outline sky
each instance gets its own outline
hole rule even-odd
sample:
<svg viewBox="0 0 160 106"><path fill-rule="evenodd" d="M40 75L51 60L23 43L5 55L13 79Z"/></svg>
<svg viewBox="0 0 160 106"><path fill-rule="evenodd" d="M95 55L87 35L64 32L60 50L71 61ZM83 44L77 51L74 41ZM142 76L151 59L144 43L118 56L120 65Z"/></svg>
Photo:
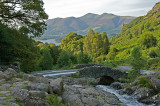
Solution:
<svg viewBox="0 0 160 106"><path fill-rule="evenodd" d="M45 10L48 15L49 15L49 19L56 18L62 18L75 16L73 17L79 17L84 15L88 13L93 13L97 14L110 13L117 15L124 16L141 16L146 15L148 11L152 9L152 8L156 3L160 1L160 0L43 0L45 4L44 5Z"/></svg>

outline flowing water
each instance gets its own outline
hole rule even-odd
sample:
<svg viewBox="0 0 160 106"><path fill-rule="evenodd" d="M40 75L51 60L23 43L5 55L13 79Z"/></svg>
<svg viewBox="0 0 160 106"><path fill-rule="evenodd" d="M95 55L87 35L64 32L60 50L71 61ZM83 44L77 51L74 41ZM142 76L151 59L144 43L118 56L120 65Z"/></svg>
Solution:
<svg viewBox="0 0 160 106"><path fill-rule="evenodd" d="M147 105L139 102L133 97L126 94L121 95L120 93L119 95L119 90L117 90L109 86L99 85L97 85L97 88L100 88L107 92L111 93L116 95L122 103L128 106L155 106L153 105Z"/></svg>

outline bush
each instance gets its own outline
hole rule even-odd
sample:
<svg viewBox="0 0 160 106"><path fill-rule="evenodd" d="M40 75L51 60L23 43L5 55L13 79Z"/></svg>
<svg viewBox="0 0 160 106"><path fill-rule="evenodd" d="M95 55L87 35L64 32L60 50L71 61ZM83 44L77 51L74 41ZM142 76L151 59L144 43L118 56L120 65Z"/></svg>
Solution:
<svg viewBox="0 0 160 106"><path fill-rule="evenodd" d="M129 70L128 72L127 79L129 79L129 82L133 82L140 74L140 72L136 70Z"/></svg>
<svg viewBox="0 0 160 106"><path fill-rule="evenodd" d="M71 60L71 56L68 52L64 51L62 51L59 56L57 61L57 65L60 67L68 66L71 65L72 61Z"/></svg>
<svg viewBox="0 0 160 106"><path fill-rule="evenodd" d="M144 34L144 36L143 34L139 40L139 43L141 47L147 48L154 47L157 45L157 39L151 34Z"/></svg>
<svg viewBox="0 0 160 106"><path fill-rule="evenodd" d="M51 95L47 97L47 102L52 106L68 106L66 105L61 103L58 98L57 95L53 96L54 95Z"/></svg>
<svg viewBox="0 0 160 106"><path fill-rule="evenodd" d="M138 47L134 47L131 53L130 63L132 67L136 70L140 70L141 68L145 66L145 61L142 57L141 49Z"/></svg>
<svg viewBox="0 0 160 106"><path fill-rule="evenodd" d="M79 53L81 54L78 54L77 59L78 64L86 63L86 64L92 61L91 57L87 54L83 53Z"/></svg>
<svg viewBox="0 0 160 106"><path fill-rule="evenodd" d="M155 50L154 48L150 50L149 55L151 58L155 58L158 57L157 53L156 52L156 48Z"/></svg>
<svg viewBox="0 0 160 106"><path fill-rule="evenodd" d="M153 89L153 87L151 83L152 82L150 82L145 78L147 77L140 77L139 80L139 85L140 87L144 87Z"/></svg>

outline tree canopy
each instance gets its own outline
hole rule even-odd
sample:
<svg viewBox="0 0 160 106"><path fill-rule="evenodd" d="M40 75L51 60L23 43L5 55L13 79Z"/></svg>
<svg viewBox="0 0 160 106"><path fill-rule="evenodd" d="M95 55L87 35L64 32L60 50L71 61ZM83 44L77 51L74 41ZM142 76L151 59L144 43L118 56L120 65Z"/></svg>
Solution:
<svg viewBox="0 0 160 106"><path fill-rule="evenodd" d="M1 22L8 25L10 27L18 29L21 29L22 32L28 34L35 36L39 36L44 33L43 32L46 27L45 20L48 19L48 15L45 12L43 6L44 4L42 0L1 0L0 3L0 22Z"/></svg>

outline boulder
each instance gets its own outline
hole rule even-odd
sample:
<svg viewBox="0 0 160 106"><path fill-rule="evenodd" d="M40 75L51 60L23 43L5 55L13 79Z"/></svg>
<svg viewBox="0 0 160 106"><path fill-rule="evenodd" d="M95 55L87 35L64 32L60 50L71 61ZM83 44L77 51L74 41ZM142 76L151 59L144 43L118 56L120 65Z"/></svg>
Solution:
<svg viewBox="0 0 160 106"><path fill-rule="evenodd" d="M33 91L29 91L29 97L33 99L45 99L47 95L47 93L43 91L35 91L31 90Z"/></svg>
<svg viewBox="0 0 160 106"><path fill-rule="evenodd" d="M56 94L61 95L63 92L63 79L62 78L59 78L55 79L51 79L50 82L50 86L52 91Z"/></svg>
<svg viewBox="0 0 160 106"><path fill-rule="evenodd" d="M110 86L118 90L119 89L123 89L121 88L125 85L124 84L119 82L115 82L110 85Z"/></svg>
<svg viewBox="0 0 160 106"><path fill-rule="evenodd" d="M39 83L31 83L31 82L26 86L28 90L33 90L40 91L49 92L49 84Z"/></svg>
<svg viewBox="0 0 160 106"><path fill-rule="evenodd" d="M8 68L7 70L3 72L3 78L6 80L10 80L15 77L17 76L17 72L13 69L12 68Z"/></svg>
<svg viewBox="0 0 160 106"><path fill-rule="evenodd" d="M79 106L107 106L106 104L108 104L108 106L110 106L117 105L121 104L121 103L117 97L113 94L106 92L105 92L100 89L92 87L90 87L86 85L87 86L75 85L64 85L65 90L62 96L64 103L68 103L72 106L72 105Z"/></svg>
<svg viewBox="0 0 160 106"><path fill-rule="evenodd" d="M49 79L39 76L35 76L31 75L29 77L29 81L36 83L42 83L49 84Z"/></svg>
<svg viewBox="0 0 160 106"><path fill-rule="evenodd" d="M24 101L29 98L29 91L24 89L14 89L13 94L15 96L21 100L22 101Z"/></svg>
<svg viewBox="0 0 160 106"><path fill-rule="evenodd" d="M156 90L160 91L160 79L153 78L150 80L152 85Z"/></svg>
<svg viewBox="0 0 160 106"><path fill-rule="evenodd" d="M134 96L140 101L144 99L154 95L154 90L149 88L143 88L145 87L141 88L140 88L135 91L133 95Z"/></svg>

